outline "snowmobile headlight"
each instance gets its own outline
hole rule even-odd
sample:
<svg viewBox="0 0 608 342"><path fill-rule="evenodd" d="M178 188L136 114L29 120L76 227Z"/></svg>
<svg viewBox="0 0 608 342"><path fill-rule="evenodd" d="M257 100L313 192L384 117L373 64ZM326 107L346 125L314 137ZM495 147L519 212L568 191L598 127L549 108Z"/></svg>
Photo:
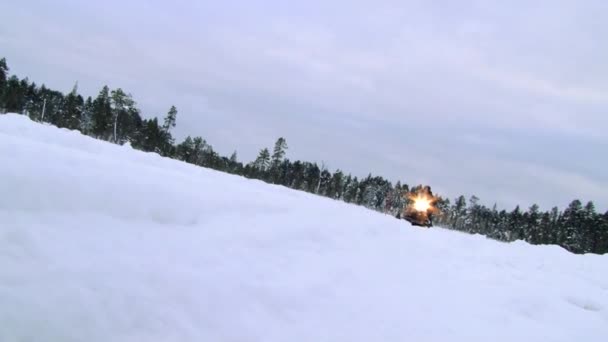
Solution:
<svg viewBox="0 0 608 342"><path fill-rule="evenodd" d="M424 212L428 211L431 207L430 199L426 198L418 197L414 199L414 201L413 206L415 210L420 212Z"/></svg>

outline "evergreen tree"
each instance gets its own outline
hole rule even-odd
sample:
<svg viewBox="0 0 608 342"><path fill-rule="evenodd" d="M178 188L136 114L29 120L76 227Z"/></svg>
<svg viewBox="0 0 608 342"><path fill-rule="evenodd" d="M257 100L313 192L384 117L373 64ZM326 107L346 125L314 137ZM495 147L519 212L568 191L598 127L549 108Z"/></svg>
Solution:
<svg viewBox="0 0 608 342"><path fill-rule="evenodd" d="M523 238L524 240L529 242L532 244L537 244L541 243L541 239L542 235L541 231L540 226L541 215L539 211L539 205L533 204L529 209L525 218Z"/></svg>
<svg viewBox="0 0 608 342"><path fill-rule="evenodd" d="M283 137L279 137L275 143L273 153L271 157L270 168L271 175L271 179L273 183L277 183L281 172L279 168L288 148L286 141Z"/></svg>
<svg viewBox="0 0 608 342"><path fill-rule="evenodd" d="M289 175L290 183L289 187L293 189L303 189L304 187L305 172L306 170L305 166L303 165L301 161L298 160L293 163Z"/></svg>
<svg viewBox="0 0 608 342"><path fill-rule="evenodd" d="M390 213L394 215L402 211L404 206L407 192L407 185L403 186L399 180L395 186L393 191L391 195L390 206Z"/></svg>
<svg viewBox="0 0 608 342"><path fill-rule="evenodd" d="M437 208L439 212L438 218L435 221L440 225L444 227L452 227L453 223L451 220L454 216L452 212L451 204L449 198L439 198L437 204ZM401 197L401 203L404 203L403 195L399 197ZM402 206L397 206L398 209L402 208ZM407 193L402 190L403 194Z"/></svg>
<svg viewBox="0 0 608 342"><path fill-rule="evenodd" d="M584 219L582 204L578 199L572 201L568 207L564 212L560 226L560 228L563 232L560 238L560 245L572 252L579 252L583 251L583 235L579 229L578 226Z"/></svg>
<svg viewBox="0 0 608 342"><path fill-rule="evenodd" d="M184 161L188 163L192 163L192 157L194 153L194 144L193 139L189 136L187 136L185 140L180 144L177 146L175 155L176 159Z"/></svg>
<svg viewBox="0 0 608 342"><path fill-rule="evenodd" d="M550 244L550 239L552 228L553 228L551 220L551 215L549 212L541 213L541 216L538 228L538 237L537 241L531 241L531 243L542 244Z"/></svg>
<svg viewBox="0 0 608 342"><path fill-rule="evenodd" d="M360 203L364 206L371 209L375 208L376 200L376 195L377 191L376 184L372 182L371 173L367 178L360 183L361 188L361 193L362 195L360 199Z"/></svg>
<svg viewBox="0 0 608 342"><path fill-rule="evenodd" d="M5 95L7 85L9 68L8 67L5 58L1 58L3 59L0 59L0 113L6 112Z"/></svg>
<svg viewBox="0 0 608 342"><path fill-rule="evenodd" d="M599 222L597 228L597 235L594 249L593 253L603 254L608 253L608 210L604 214L599 217Z"/></svg>
<svg viewBox="0 0 608 342"><path fill-rule="evenodd" d="M339 168L333 175L330 181L327 192L327 196L331 198L337 199L341 199L343 195L344 177L343 173Z"/></svg>
<svg viewBox="0 0 608 342"><path fill-rule="evenodd" d="M561 233L559 225L561 221L561 217L562 215L557 207L553 207L550 212L550 229L547 233L547 239L548 243L553 244L558 244L561 239Z"/></svg>
<svg viewBox="0 0 608 342"><path fill-rule="evenodd" d="M273 152L272 157L272 163L273 165L277 165L281 162L285 155L288 148L286 141L283 137L279 137L275 143Z"/></svg>
<svg viewBox="0 0 608 342"><path fill-rule="evenodd" d="M164 145L165 141L165 136L161 126L159 125L157 117L150 120L143 120L142 124L141 133L137 135L133 142L133 147L140 149L147 152L154 152L162 155L162 149Z"/></svg>
<svg viewBox="0 0 608 342"><path fill-rule="evenodd" d="M261 174L265 172L268 168L270 164L270 154L268 149L264 148L259 152L258 156L254 162L254 168Z"/></svg>
<svg viewBox="0 0 608 342"><path fill-rule="evenodd" d="M356 175L348 184L345 189L344 197L344 201L348 203L352 203L352 202L356 201L357 192L359 187L358 177L357 179Z"/></svg>
<svg viewBox="0 0 608 342"><path fill-rule="evenodd" d="M93 127L93 112L94 108L92 99L89 95L84 103L82 113L81 112L80 130L85 134L90 135Z"/></svg>
<svg viewBox="0 0 608 342"><path fill-rule="evenodd" d="M303 177L302 190L312 193L318 193L320 188L320 180L322 171L316 163L312 163L306 162L304 165L304 173Z"/></svg>
<svg viewBox="0 0 608 342"><path fill-rule="evenodd" d="M111 132L113 113L110 98L110 92L108 87L104 86L93 103L92 122L92 128L91 133L96 137L107 141L111 136Z"/></svg>
<svg viewBox="0 0 608 342"><path fill-rule="evenodd" d="M69 129L75 130L80 128L84 104L83 98L77 92L77 84L75 84L72 90L65 98L64 112L61 119L57 122L59 127L65 127Z"/></svg>
<svg viewBox="0 0 608 342"><path fill-rule="evenodd" d="M589 201L583 209L582 216L582 222L579 223L579 232L582 236L582 253L589 253L595 250L597 241L599 237L597 233L597 229L600 224L600 218L597 214L595 210L595 206L593 202Z"/></svg>
<svg viewBox="0 0 608 342"><path fill-rule="evenodd" d="M40 91L40 95L43 100L43 104L41 104L40 109L40 120L46 122L56 125L62 120L64 113L64 108L65 100L64 95L60 92L52 90L42 86Z"/></svg>
<svg viewBox="0 0 608 342"><path fill-rule="evenodd" d="M480 233L480 225L481 207L478 202L479 202L479 198L474 195L469 199L469 206L466 212L466 216L464 220L464 226L469 233Z"/></svg>
<svg viewBox="0 0 608 342"><path fill-rule="evenodd" d="M112 138L114 143L122 144L128 139L131 132L134 128L132 125L132 118L137 111L134 107L135 103L130 94L126 94L121 88L111 91L110 101L111 107L113 132L112 133Z"/></svg>
<svg viewBox="0 0 608 342"><path fill-rule="evenodd" d="M342 195L340 199L346 202L349 202L346 200L347 196L347 192L349 187L353 180L351 175L349 173L344 180L343 183L342 188L342 192L341 190Z"/></svg>
<svg viewBox="0 0 608 342"><path fill-rule="evenodd" d="M193 153L191 157L191 163L202 166L211 166L213 163L213 159L214 153L212 148L206 141L206 140L201 137L195 137L193 140Z"/></svg>
<svg viewBox="0 0 608 342"><path fill-rule="evenodd" d="M236 149L230 157L228 161L228 172L235 174L242 174L242 170L243 166L238 160L237 153Z"/></svg>
<svg viewBox="0 0 608 342"><path fill-rule="evenodd" d="M467 210L465 197L461 195L456 199L452 210L453 216L451 220L454 224L454 228L458 230L463 230L465 227L465 223Z"/></svg>
<svg viewBox="0 0 608 342"><path fill-rule="evenodd" d="M275 184L280 184L285 186L289 186L290 182L290 179L289 179L291 171L292 165L289 159L283 159L281 163L276 171L276 176Z"/></svg>
<svg viewBox="0 0 608 342"><path fill-rule="evenodd" d="M43 100L40 95L40 91L33 81L27 88L25 92L25 98L24 113L29 116L32 120L36 120L39 116L39 114L42 108Z"/></svg>
<svg viewBox="0 0 608 342"><path fill-rule="evenodd" d="M508 234L507 241L513 241L524 238L523 233L522 235L523 215L518 204L515 209L510 213L508 223L507 230Z"/></svg>
<svg viewBox="0 0 608 342"><path fill-rule="evenodd" d="M320 175L320 178L316 193L320 195L327 196L329 195L328 192L330 185L332 176L330 172L328 170L324 169L323 169Z"/></svg>
<svg viewBox="0 0 608 342"><path fill-rule="evenodd" d="M166 133L169 133L172 128L176 127L176 122L177 110L175 106L171 106L171 107L167 115L164 120L163 129Z"/></svg>
<svg viewBox="0 0 608 342"><path fill-rule="evenodd" d="M384 211L385 207L386 209L387 196L392 189L392 185L386 180L381 177L375 177L375 183L377 184L376 188L375 205L375 209L379 211Z"/></svg>
<svg viewBox="0 0 608 342"><path fill-rule="evenodd" d="M9 69L7 65L6 60L7 59L4 58L0 59L0 113L4 107L3 96L4 92L7 82Z"/></svg>
<svg viewBox="0 0 608 342"><path fill-rule="evenodd" d="M504 241L509 241L510 239L509 221L510 221L509 215L506 210L502 210L498 213L497 222L495 228L493 232L493 237L499 240Z"/></svg>
<svg viewBox="0 0 608 342"><path fill-rule="evenodd" d="M28 84L26 79L23 80L23 82L13 75L8 80L4 89L3 102L6 112L15 113L23 113L25 106L26 99L25 96Z"/></svg>

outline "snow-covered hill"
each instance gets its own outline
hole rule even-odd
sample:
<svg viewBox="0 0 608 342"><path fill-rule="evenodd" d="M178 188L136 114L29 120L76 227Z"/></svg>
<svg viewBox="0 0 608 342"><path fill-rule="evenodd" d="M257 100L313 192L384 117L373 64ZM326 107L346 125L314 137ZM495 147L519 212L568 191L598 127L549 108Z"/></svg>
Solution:
<svg viewBox="0 0 608 342"><path fill-rule="evenodd" d="M202 168L88 138L74 132L32 122L22 115L0 115L0 341L316 341L608 341L608 256L570 254L556 246L531 246L524 243L506 244L446 230L413 228L403 221L351 205Z"/></svg>

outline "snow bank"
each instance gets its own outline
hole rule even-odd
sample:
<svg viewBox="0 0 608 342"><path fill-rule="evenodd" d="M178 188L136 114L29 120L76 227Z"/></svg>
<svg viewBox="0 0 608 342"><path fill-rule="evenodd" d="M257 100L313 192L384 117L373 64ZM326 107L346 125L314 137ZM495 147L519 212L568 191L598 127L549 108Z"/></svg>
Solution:
<svg viewBox="0 0 608 342"><path fill-rule="evenodd" d="M539 247L521 243L506 244L451 231L414 228L394 218L343 203L201 168L88 138L78 133L35 123L20 115L0 115L0 341L467 341L606 341L608 337L608 256L570 254L556 246Z"/></svg>

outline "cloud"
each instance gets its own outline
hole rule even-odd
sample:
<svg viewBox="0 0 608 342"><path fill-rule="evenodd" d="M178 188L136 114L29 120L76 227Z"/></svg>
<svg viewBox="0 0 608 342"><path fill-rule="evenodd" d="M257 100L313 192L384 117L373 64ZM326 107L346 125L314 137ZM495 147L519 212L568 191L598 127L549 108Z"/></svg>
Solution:
<svg viewBox="0 0 608 342"><path fill-rule="evenodd" d="M0 23L0 40L13 72L67 91L78 79L81 91L94 96L104 83L131 92L146 115L164 115L173 103L179 108L177 136L202 135L223 154L238 149L240 159L252 159L260 148L271 145L278 136L286 137L290 146L289 157L317 160L364 177L369 172L412 183L429 182L451 197L474 194L488 201L513 206L515 202L564 206L573 197L595 200L598 207L608 205L605 171L608 162L601 158L608 144L606 112L608 83L608 47L603 43L608 27L601 15L602 1L481 2L405 1L316 1L286 4L279 1L205 3L180 0L171 5L158 1L86 3L65 0L54 2L16 2L5 5L10 16Z"/></svg>

